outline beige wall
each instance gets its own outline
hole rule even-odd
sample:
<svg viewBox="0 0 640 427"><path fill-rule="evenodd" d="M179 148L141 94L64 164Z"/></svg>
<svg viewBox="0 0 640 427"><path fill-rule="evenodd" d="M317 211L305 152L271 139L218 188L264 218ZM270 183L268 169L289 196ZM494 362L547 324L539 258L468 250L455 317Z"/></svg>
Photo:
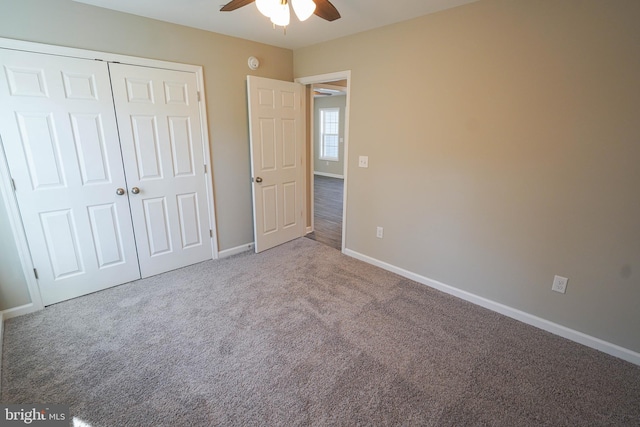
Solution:
<svg viewBox="0 0 640 427"><path fill-rule="evenodd" d="M348 177L347 248L621 346L640 352L640 5L637 0L578 0L566 1L482 0L482 1L388 27L294 51L295 77L352 70ZM570 278L565 296L550 290L555 273ZM369 155L369 169L357 168L357 155ZM376 226L384 226L384 239L375 239Z"/></svg>
<svg viewBox="0 0 640 427"><path fill-rule="evenodd" d="M0 311L10 308L27 304L31 302L27 286L24 277L21 263L16 244L13 237L13 232L7 218L7 214L4 203L3 198L0 196L0 229Z"/></svg>
<svg viewBox="0 0 640 427"><path fill-rule="evenodd" d="M314 100L314 171L323 173L344 176L344 140L345 118L346 96L341 95L339 96L334 96L316 97ZM321 124L320 117L320 108L340 108L339 117L339 136L340 140L339 145L339 161L329 161L320 159Z"/></svg>
<svg viewBox="0 0 640 427"><path fill-rule="evenodd" d="M292 51L266 45L81 4L68 0L0 0L0 37L16 39L200 65L204 66L204 74L212 156L219 246L221 250L233 248L253 241L248 132L246 101L246 74L292 81ZM0 278L0 293L4 300L0 309L19 305L21 298L14 297L8 302L4 299L5 295L18 293L26 285L20 280L6 284L4 273ZM261 66L255 73L247 68L247 58L252 55L260 58ZM0 270L5 271L11 259L3 245ZM0 210L0 228L7 226L6 215Z"/></svg>

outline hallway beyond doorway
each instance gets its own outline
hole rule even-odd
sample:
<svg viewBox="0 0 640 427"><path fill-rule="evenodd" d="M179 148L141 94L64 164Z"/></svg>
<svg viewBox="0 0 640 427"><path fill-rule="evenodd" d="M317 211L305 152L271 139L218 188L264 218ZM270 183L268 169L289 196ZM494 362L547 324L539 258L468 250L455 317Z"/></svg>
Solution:
<svg viewBox="0 0 640 427"><path fill-rule="evenodd" d="M342 224L343 202L344 180L343 179L314 175L314 231L306 236L307 237L334 248L340 250L342 249Z"/></svg>

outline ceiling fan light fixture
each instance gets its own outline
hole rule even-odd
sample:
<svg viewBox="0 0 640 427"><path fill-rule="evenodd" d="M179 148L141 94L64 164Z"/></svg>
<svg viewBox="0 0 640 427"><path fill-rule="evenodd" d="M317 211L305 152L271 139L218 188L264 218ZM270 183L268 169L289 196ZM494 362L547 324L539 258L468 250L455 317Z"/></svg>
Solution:
<svg viewBox="0 0 640 427"><path fill-rule="evenodd" d="M274 11L280 4L280 0L256 0L255 3L260 13L269 18L273 15Z"/></svg>
<svg viewBox="0 0 640 427"><path fill-rule="evenodd" d="M300 21L304 21L310 17L314 12L316 8L316 3L312 0L291 0L294 11L296 15Z"/></svg>
<svg viewBox="0 0 640 427"><path fill-rule="evenodd" d="M271 22L275 25L285 27L289 25L290 21L290 13L289 6L286 0L284 0L273 9L273 12L271 16Z"/></svg>

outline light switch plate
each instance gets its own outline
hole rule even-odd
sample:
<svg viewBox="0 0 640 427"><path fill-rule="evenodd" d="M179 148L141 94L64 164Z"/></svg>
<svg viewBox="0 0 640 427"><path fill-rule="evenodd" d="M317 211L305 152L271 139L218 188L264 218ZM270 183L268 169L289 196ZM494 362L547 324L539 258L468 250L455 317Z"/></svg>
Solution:
<svg viewBox="0 0 640 427"><path fill-rule="evenodd" d="M368 156L359 156L359 167L364 168L368 168Z"/></svg>

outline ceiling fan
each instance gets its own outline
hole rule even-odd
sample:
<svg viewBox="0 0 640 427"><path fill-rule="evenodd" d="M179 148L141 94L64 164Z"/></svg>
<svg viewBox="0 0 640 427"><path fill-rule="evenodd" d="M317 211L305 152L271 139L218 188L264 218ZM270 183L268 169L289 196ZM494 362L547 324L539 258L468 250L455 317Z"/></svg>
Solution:
<svg viewBox="0 0 640 427"><path fill-rule="evenodd" d="M255 2L260 12L264 15L270 18L274 25L286 27L289 23L289 0L233 0L223 6L220 10L225 12L232 11ZM300 20L304 22L312 13L328 21L333 21L339 19L341 15L332 3L328 0L290 0L292 4L294 11Z"/></svg>

